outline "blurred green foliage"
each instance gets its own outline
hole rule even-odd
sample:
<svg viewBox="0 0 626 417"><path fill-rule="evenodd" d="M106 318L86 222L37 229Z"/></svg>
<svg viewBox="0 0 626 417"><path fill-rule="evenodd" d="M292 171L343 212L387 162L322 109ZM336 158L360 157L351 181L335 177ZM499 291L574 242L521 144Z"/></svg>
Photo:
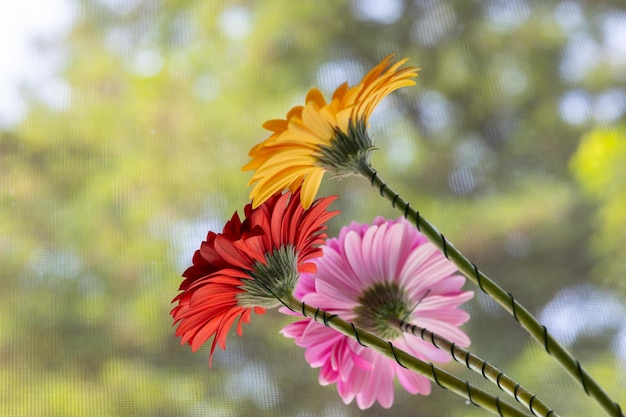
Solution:
<svg viewBox="0 0 626 417"><path fill-rule="evenodd" d="M277 333L290 320L273 311L244 327L244 337L230 337L227 352L216 352L213 369L207 367L208 348L194 354L174 338L169 311L184 269L209 229L219 231L224 221L247 202L247 173L240 173L250 147L268 135L260 126L265 120L281 117L315 85L327 93L346 79L353 83L390 52L422 68L416 86L393 93L372 117L372 132L379 148L372 161L382 176L491 276L538 316L552 301L578 312L565 317L579 327L572 338L560 317L540 316L556 327L590 371L617 400L626 405L626 289L623 278L626 264L626 129L622 121L626 108L626 54L612 36L624 36L626 8L621 0L576 2L400 0L372 1L229 1L76 0L76 22L67 38L52 47L63 49L67 62L61 74L71 87L71 99L63 109L52 109L33 97L23 123L0 131L0 348L0 413L13 416L126 415L175 416L371 416L375 415L414 416L485 415L452 394L435 388L430 398L413 397L399 390L392 410L342 405L334 387L320 387L301 350ZM599 408L498 307L475 289L477 296L467 307L473 319L465 326L473 341L473 351L506 371L564 415L599 415ZM342 182L326 180L320 193L337 193L342 214L331 223L331 234L352 220L367 222L377 215L398 216L365 181L350 177ZM602 296L581 307L558 303L563 290L589 284ZM444 367L484 386L458 365Z"/></svg>
<svg viewBox="0 0 626 417"><path fill-rule="evenodd" d="M626 245L626 168L626 125L622 124L611 127L600 127L590 131L582 137L578 151L572 158L570 166L592 203L596 205L593 216L594 231L590 238L590 248L599 261L595 266L594 273L607 287L613 288L623 296L626 294L626 286L623 277L626 272L626 263L620 260L623 255L623 249Z"/></svg>

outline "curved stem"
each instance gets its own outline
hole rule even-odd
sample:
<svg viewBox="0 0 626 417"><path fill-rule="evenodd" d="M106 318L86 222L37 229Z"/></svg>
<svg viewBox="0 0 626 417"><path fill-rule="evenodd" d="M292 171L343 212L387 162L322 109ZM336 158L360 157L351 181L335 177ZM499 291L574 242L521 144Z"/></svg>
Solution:
<svg viewBox="0 0 626 417"><path fill-rule="evenodd" d="M579 361L574 358L564 347L549 334L546 327L540 324L536 318L525 308L515 300L512 294L504 290L482 272L449 242L445 238L434 226L423 217L382 180L377 173L366 161L362 160L358 168L358 173L367 179L373 187L377 188L382 196L391 201L392 207L396 207L406 218L414 223L418 229L423 234L453 262L464 275L511 314L519 324L543 346L548 354L555 358L576 381L580 383L586 393L597 401L610 417L625 417L619 404L611 399L608 395L599 385L582 367Z"/></svg>
<svg viewBox="0 0 626 417"><path fill-rule="evenodd" d="M430 343L437 348L448 352L454 360L465 365L469 369L482 375L484 378L497 385L499 389L511 396L518 402L530 411L533 415L546 417L550 416L554 417L558 415L534 394L524 388L497 368L445 338L422 327L401 321L398 321L390 323L403 331L419 337L423 340Z"/></svg>
<svg viewBox="0 0 626 417"><path fill-rule="evenodd" d="M343 320L338 316L308 305L298 300L291 294L282 299L278 298L285 306L291 310L333 329L355 340L363 346L374 349L394 360L401 366L412 370L434 382L441 387L449 390L492 413L501 417L518 417L527 416L522 411L492 395L449 373L438 368L431 363L427 363L418 359L402 350L394 347L392 343L384 340L377 336ZM556 416L552 412L551 417Z"/></svg>

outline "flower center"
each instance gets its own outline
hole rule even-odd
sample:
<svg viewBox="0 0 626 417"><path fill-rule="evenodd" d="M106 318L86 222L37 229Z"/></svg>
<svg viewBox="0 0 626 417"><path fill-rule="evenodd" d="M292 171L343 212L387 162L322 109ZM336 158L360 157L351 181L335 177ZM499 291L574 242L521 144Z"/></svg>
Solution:
<svg viewBox="0 0 626 417"><path fill-rule="evenodd" d="M266 308L271 308L282 305L278 298L283 298L288 295L292 294L298 280L299 276L297 265L297 256L292 245L286 245L265 254L266 264L257 261L253 266L253 270L249 272L251 279L244 279L240 288L245 291L237 294L238 303L240 306L251 307L259 306Z"/></svg>
<svg viewBox="0 0 626 417"><path fill-rule="evenodd" d="M318 151L315 155L319 165L333 174L339 176L344 176L352 174L358 174L360 164L365 163L369 164L371 157L371 152L374 148L372 140L367 131L366 123L364 119L354 121L350 120L347 134L338 128L335 128L335 135L331 140L330 145L320 145Z"/></svg>
<svg viewBox="0 0 626 417"><path fill-rule="evenodd" d="M400 336L403 332L399 329L394 327L392 323L403 320L407 320L413 310L409 305L408 297L405 291L395 282L379 282L370 287L362 293L358 300L360 304L353 309L357 316L354 321L358 326L374 333L387 340L392 340Z"/></svg>

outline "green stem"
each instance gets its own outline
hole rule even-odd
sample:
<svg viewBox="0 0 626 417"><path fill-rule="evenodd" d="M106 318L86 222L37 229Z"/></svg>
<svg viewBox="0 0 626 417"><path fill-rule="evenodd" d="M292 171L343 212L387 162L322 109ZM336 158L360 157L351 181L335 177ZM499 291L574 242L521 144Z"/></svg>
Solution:
<svg viewBox="0 0 626 417"><path fill-rule="evenodd" d="M401 331L410 333L421 338L423 340L430 343L437 348L448 352L454 360L465 365L469 369L477 373L481 374L484 378L497 385L499 389L511 396L518 402L530 411L533 415L545 417L549 416L556 417L557 415L554 411L533 394L524 388L497 368L445 338L422 327L401 321L392 321L391 325L398 327Z"/></svg>
<svg viewBox="0 0 626 417"><path fill-rule="evenodd" d="M279 300L289 309L333 329L355 340L364 346L376 350L397 362L401 366L412 370L434 382L441 387L449 390L492 413L501 417L518 417L527 416L522 411L492 395L451 374L436 367L431 363L427 363L418 359L377 336L343 320L338 316L308 305L296 299L292 294Z"/></svg>
<svg viewBox="0 0 626 417"><path fill-rule="evenodd" d="M504 290L482 272L449 242L445 238L438 230L403 199L380 178L375 169L362 159L357 172L369 181L373 187L377 188L382 196L387 198L406 218L414 223L418 229L423 234L452 261L459 270L485 293L501 305L531 335L543 346L548 354L555 358L574 379L580 383L586 393L598 402L610 417L625 417L619 404L611 399L599 385L582 367L579 361L574 358L564 347L549 334L546 327L540 324L536 318L525 308L515 300L512 294Z"/></svg>

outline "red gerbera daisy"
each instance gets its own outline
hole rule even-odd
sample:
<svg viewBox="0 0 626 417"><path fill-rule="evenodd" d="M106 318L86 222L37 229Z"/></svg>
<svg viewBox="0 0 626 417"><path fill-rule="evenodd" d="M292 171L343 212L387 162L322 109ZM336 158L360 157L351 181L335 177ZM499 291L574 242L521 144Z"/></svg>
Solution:
<svg viewBox="0 0 626 417"><path fill-rule="evenodd" d="M179 289L181 293L173 299L179 304L171 310L171 314L178 325L176 335L181 337L181 344L189 343L193 352L214 335L210 352L209 365L216 345L225 350L228 330L237 320L237 334L242 335L242 323L249 323L252 312L263 314L266 309L280 305L279 297L292 293L301 272L315 272L315 265L308 261L323 254L319 247L325 240L326 221L339 212L326 210L336 197L319 198L307 211L303 209L300 200L300 188L293 193L276 194L255 209L250 203L244 208L245 220L241 221L236 211L221 233L208 232L207 238L193 256L193 265L183 273L184 279Z"/></svg>

